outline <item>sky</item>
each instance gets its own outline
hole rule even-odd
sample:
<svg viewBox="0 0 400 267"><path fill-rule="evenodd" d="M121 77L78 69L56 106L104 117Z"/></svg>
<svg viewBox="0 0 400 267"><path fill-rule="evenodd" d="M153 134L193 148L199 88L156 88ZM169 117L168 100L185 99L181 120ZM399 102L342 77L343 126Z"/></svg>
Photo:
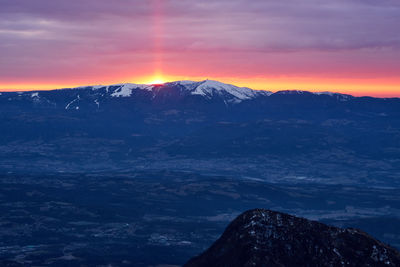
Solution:
<svg viewBox="0 0 400 267"><path fill-rule="evenodd" d="M369 95L383 97L400 96L400 0L394 0L245 0L84 0L76 1L54 0L0 0L0 91L52 89L85 85L109 84L125 82L140 83L156 83L179 80L197 80L212 79L250 88L275 91L289 89L316 91L332 91L360 95Z"/></svg>

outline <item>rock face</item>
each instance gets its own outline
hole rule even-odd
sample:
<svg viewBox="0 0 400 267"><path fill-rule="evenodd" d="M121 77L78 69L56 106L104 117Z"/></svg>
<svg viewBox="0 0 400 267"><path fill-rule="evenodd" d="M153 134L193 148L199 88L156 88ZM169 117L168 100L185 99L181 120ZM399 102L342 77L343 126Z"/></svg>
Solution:
<svg viewBox="0 0 400 267"><path fill-rule="evenodd" d="M204 266L228 266L232 267L237 266L400 266L400 253L394 249L373 238L367 234L357 229L343 229L330 226L320 223L282 213L260 209L255 209L243 213L231 223L221 237L207 250L202 254L190 260L185 266L189 267Z"/></svg>

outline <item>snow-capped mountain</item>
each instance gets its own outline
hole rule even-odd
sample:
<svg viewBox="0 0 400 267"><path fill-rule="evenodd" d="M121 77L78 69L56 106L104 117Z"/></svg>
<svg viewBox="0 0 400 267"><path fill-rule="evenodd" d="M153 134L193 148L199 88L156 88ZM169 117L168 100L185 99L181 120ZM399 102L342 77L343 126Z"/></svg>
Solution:
<svg viewBox="0 0 400 267"><path fill-rule="evenodd" d="M238 87L233 85L220 82L212 80L206 80L201 82L187 81L180 81L169 83L171 85L180 85L192 95L199 95L207 98L211 98L214 96L219 96L226 97L229 101L234 103L238 103L244 100L248 100L256 97L260 95L268 96L272 94L272 92L266 91L259 91L255 90L245 87Z"/></svg>
<svg viewBox="0 0 400 267"><path fill-rule="evenodd" d="M275 94L308 94L334 96L346 96L346 98L352 97L349 95L326 91L322 92L314 92L312 93L308 91L298 90L285 90L274 93L270 91L262 90L256 90L246 87L240 87L230 84L228 84L213 80L195 81L183 80L181 81L168 82L163 84L144 84L124 83L109 85L83 86L69 89L90 89L95 90L104 89L108 92L111 92L111 96L116 97L128 97L132 96L134 90L144 90L154 92L155 88L161 89L165 87L180 87L181 91L193 95L199 95L207 98L211 98L214 96L222 96L230 98L234 102L238 103L244 100L247 100L255 98L259 96L269 96Z"/></svg>
<svg viewBox="0 0 400 267"><path fill-rule="evenodd" d="M252 99L258 96L268 96L274 93L267 91L255 90L245 87L241 87L212 80L194 81L185 80L181 81L169 82L161 85L143 84L137 84L129 83L108 85L106 86L101 85L72 88L70 89L91 89L95 91L104 90L112 97L132 97L135 91L142 90L152 92L154 97L164 88L169 88L174 87L179 88L181 93L189 95L197 95L209 99L216 97L222 97L226 102L233 103L239 103L242 101Z"/></svg>
<svg viewBox="0 0 400 267"><path fill-rule="evenodd" d="M336 100L345 101L354 98L349 95L328 92L314 93L305 91L291 90L274 92L262 90L256 90L245 87L240 87L233 85L211 80L197 81L189 81L185 80L165 83L160 85L124 83L107 85L84 86L72 88L59 89L52 91L14 92L3 93L0 97L0 101L6 99L9 101L16 100L19 102L24 99L40 106L40 104L58 106L63 105L64 109L69 110L79 110L82 104L91 106L95 108L100 108L103 102L112 98L118 99L129 98L135 101L142 101L146 99L150 101L171 101L182 100L187 98L221 103L225 106L234 105L253 100L279 96L283 95L292 96L300 95L308 97L329 97Z"/></svg>

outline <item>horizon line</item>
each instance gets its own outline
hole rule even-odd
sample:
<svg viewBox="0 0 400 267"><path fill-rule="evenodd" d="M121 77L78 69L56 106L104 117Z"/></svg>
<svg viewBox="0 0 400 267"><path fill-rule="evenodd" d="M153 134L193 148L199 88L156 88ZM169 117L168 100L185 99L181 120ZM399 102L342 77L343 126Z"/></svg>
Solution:
<svg viewBox="0 0 400 267"><path fill-rule="evenodd" d="M178 80L170 81L155 83L148 83L138 82L140 83L130 82L115 83L105 84L93 84L78 86L54 86L54 88L34 88L14 89L0 88L0 93L21 93L30 92L51 91L61 90L78 89L82 89L88 87L100 87L115 86L127 84L141 85L156 86L160 86L166 84L185 81L194 82L203 82L209 80L231 85L241 88L245 87L255 91L265 91L275 93L286 91L298 91L311 93L316 94L321 93L328 93L344 95L348 95L354 97L368 97L385 99L392 98L400 98L400 96L385 96L384 97L385 93L373 95L364 94L356 95L349 93L343 93L339 91L331 90L325 90L317 91L318 89L315 89L316 91L292 88L293 89L280 89L276 90L262 89L254 89L250 87L244 86L240 86L230 83L221 82L213 79L195 80L183 79L185 80Z"/></svg>

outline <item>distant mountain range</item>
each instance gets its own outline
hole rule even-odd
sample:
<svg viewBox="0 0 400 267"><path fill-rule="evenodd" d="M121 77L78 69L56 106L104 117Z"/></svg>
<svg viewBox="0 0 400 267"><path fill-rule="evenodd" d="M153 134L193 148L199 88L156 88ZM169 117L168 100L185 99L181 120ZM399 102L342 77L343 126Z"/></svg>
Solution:
<svg viewBox="0 0 400 267"><path fill-rule="evenodd" d="M105 86L101 85L91 86L86 86L48 91L29 91L31 92L2 93L4 97L8 97L9 101L17 99L21 100L21 97L30 97L32 102L37 103L59 105L58 101L53 101L45 98L50 96L47 92L53 92L52 95L61 95L59 91L70 90L68 95L75 94L76 98L65 104L65 109L79 109L79 102L84 102L85 100L83 96L88 97L95 98L93 107L100 107L100 102L108 97L131 97L135 98L148 96L152 99L169 97L181 97L200 96L209 100L220 100L226 104L236 104L244 101L271 96L291 94L326 95L345 101L353 98L352 96L338 93L326 92L311 93L306 91L292 90L280 91L273 93L269 91L255 90L245 87L240 87L211 80L205 80L200 82L190 81L179 81L153 85L149 84L138 84L126 83L109 85Z"/></svg>
<svg viewBox="0 0 400 267"><path fill-rule="evenodd" d="M207 250L201 255L190 260L184 267L200 267L205 266L214 267L231 266L229 267L254 266L372 266L400 266L400 252L386 245L357 229L343 229L330 226L317 222L269 210L257 209L245 212L236 218L227 228L220 238Z"/></svg>
<svg viewBox="0 0 400 267"><path fill-rule="evenodd" d="M383 185L400 183L392 174L400 169L400 98L355 97L348 95L332 93L314 93L303 91L282 91L274 93L254 90L209 80L199 82L181 81L155 85L120 84L105 86L89 86L49 91L3 92L0 96L0 171L62 171L67 172L146 169L179 169L247 176L275 179L292 176L306 177L315 181L335 179L345 183L361 182ZM295 173L281 173L288 166Z"/></svg>

